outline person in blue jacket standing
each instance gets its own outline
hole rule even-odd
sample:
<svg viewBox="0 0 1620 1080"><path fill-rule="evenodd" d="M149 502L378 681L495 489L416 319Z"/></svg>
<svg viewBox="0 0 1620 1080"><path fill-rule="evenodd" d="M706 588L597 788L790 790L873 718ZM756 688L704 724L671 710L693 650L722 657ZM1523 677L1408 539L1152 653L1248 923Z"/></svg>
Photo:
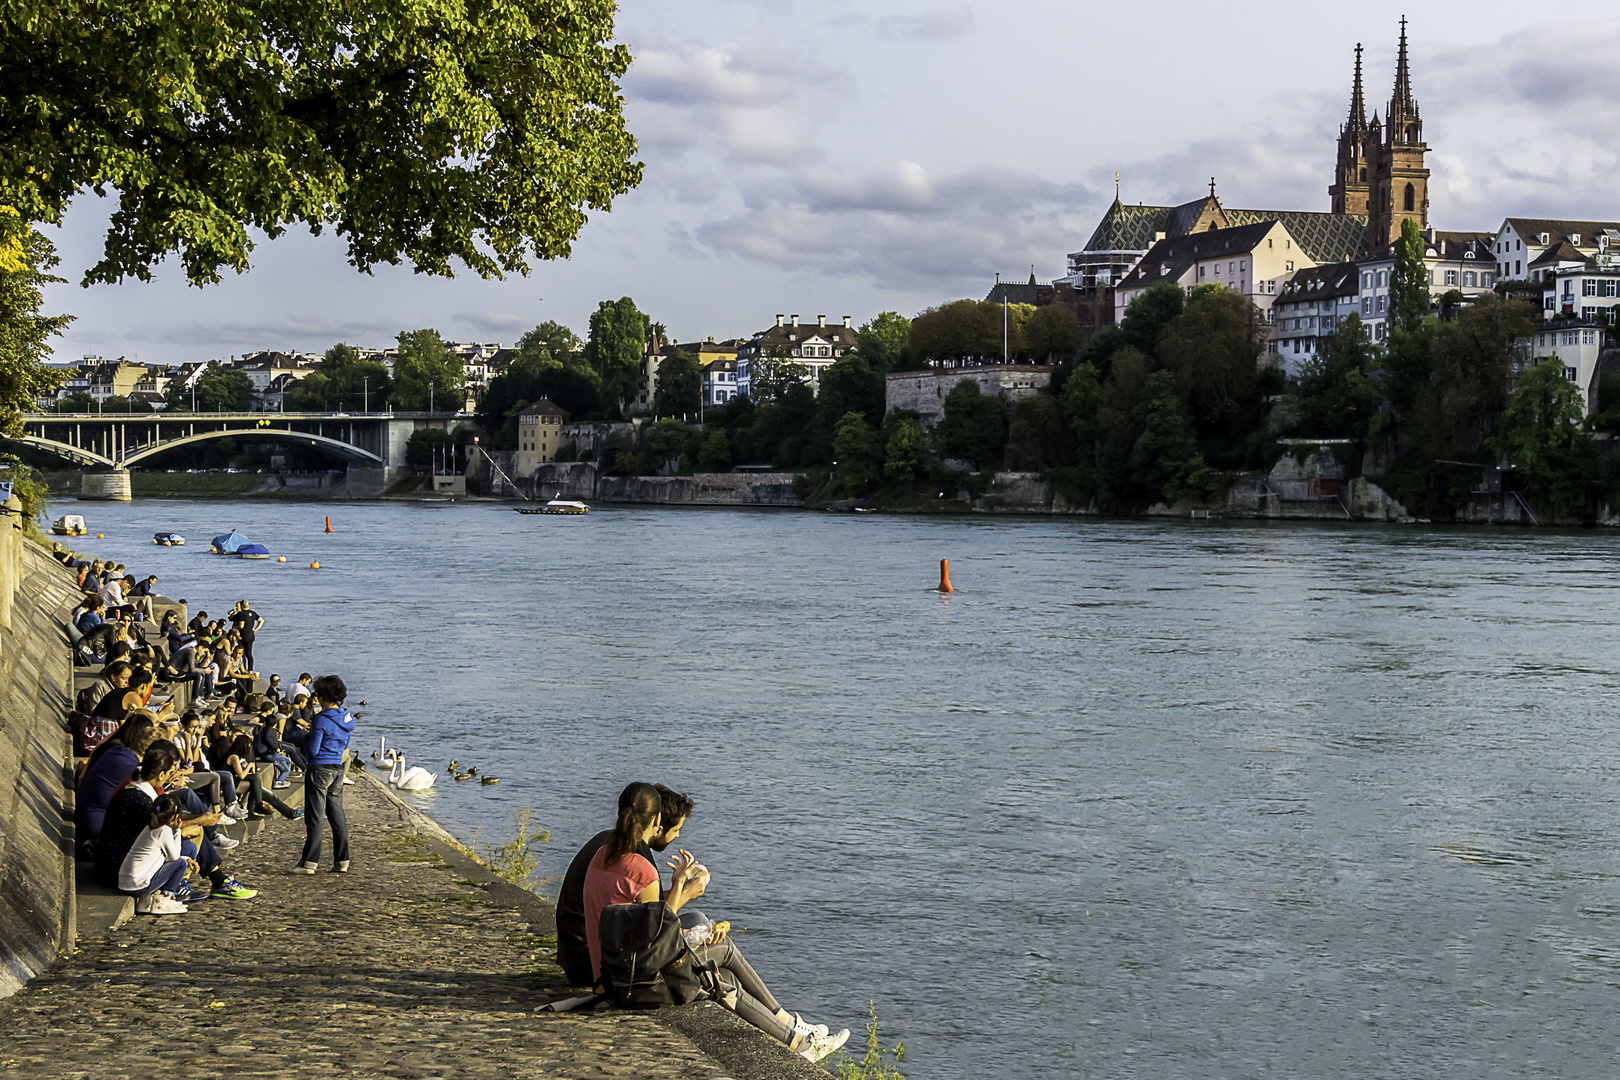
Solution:
<svg viewBox="0 0 1620 1080"><path fill-rule="evenodd" d="M294 869L294 873L313 874L320 868L325 821L330 817L334 847L334 872L349 873L351 858L347 823L343 803L345 756L354 728L354 717L342 706L348 690L338 676L328 675L315 680L311 689L317 711L303 745L308 764L305 777L305 807L306 839L301 861Z"/></svg>

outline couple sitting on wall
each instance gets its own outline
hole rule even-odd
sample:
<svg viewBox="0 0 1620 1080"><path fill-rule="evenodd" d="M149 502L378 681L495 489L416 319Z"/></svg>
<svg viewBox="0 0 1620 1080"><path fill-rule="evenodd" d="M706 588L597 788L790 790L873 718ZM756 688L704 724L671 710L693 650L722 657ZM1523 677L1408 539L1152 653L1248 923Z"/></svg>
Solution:
<svg viewBox="0 0 1620 1080"><path fill-rule="evenodd" d="M680 909L705 891L710 875L687 850L666 864L673 870L669 888L663 888L653 858L677 839L694 805L689 797L661 785L631 783L620 794L615 828L597 834L576 854L563 881L556 906L558 961L571 983L606 993L615 990L604 977L602 933L604 913L615 906L663 904L669 915L679 917L684 943L675 959L663 968L671 1003L685 1003L705 994L812 1062L818 1062L843 1045L850 1035L847 1029L831 1035L825 1025L811 1025L781 1007L731 939L727 922L711 923L698 912Z"/></svg>

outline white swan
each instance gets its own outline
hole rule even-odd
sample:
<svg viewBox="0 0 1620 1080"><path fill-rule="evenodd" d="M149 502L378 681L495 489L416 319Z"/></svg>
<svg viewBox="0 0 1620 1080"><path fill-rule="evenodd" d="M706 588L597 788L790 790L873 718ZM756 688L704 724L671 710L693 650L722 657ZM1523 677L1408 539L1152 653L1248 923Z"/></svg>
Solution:
<svg viewBox="0 0 1620 1080"><path fill-rule="evenodd" d="M437 775L419 766L406 770L404 754L400 753L395 759L394 768L390 771L389 784L402 790L424 790L432 787Z"/></svg>

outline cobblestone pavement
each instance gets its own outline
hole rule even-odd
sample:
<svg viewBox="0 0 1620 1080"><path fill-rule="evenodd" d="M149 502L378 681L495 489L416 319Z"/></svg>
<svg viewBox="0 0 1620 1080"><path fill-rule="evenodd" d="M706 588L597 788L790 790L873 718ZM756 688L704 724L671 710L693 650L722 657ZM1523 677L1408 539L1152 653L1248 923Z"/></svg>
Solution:
<svg viewBox="0 0 1620 1080"><path fill-rule="evenodd" d="M437 840L419 834L401 810L374 786L362 782L345 796L354 837L354 873L293 875L303 836L303 824L276 819L227 856L227 868L260 894L246 901L211 899L180 916L141 916L82 948L0 1006L0 1076L118 1078L163 1074L195 1080L218 1077L547 1078L688 1078L722 1080L722 1068L687 1039L644 1014L535 1015L535 1004L565 992L551 960L553 945L521 911L490 898L501 890L480 887L467 866Z"/></svg>

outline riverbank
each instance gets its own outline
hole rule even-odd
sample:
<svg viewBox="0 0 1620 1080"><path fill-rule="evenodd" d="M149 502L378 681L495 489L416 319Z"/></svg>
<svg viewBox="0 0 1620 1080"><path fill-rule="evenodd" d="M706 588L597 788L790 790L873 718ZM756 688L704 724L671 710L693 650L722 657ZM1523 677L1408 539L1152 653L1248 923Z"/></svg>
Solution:
<svg viewBox="0 0 1620 1080"><path fill-rule="evenodd" d="M120 1075L158 1065L191 1077L270 1075L281 1077L577 1077L721 1080L724 1076L826 1076L795 1056L752 1037L753 1063L726 1052L726 1041L679 1030L686 1022L657 1013L541 1014L535 1006L570 993L553 961L554 925L550 904L502 881L369 776L345 797L355 841L351 874L293 875L304 830L299 822L269 821L227 857L232 872L260 891L250 901L210 900L180 916L140 917L81 940L77 951L0 1005L0 1025L7 1031L0 1071L33 1078ZM727 1014L717 1019L720 1033L742 1022Z"/></svg>

